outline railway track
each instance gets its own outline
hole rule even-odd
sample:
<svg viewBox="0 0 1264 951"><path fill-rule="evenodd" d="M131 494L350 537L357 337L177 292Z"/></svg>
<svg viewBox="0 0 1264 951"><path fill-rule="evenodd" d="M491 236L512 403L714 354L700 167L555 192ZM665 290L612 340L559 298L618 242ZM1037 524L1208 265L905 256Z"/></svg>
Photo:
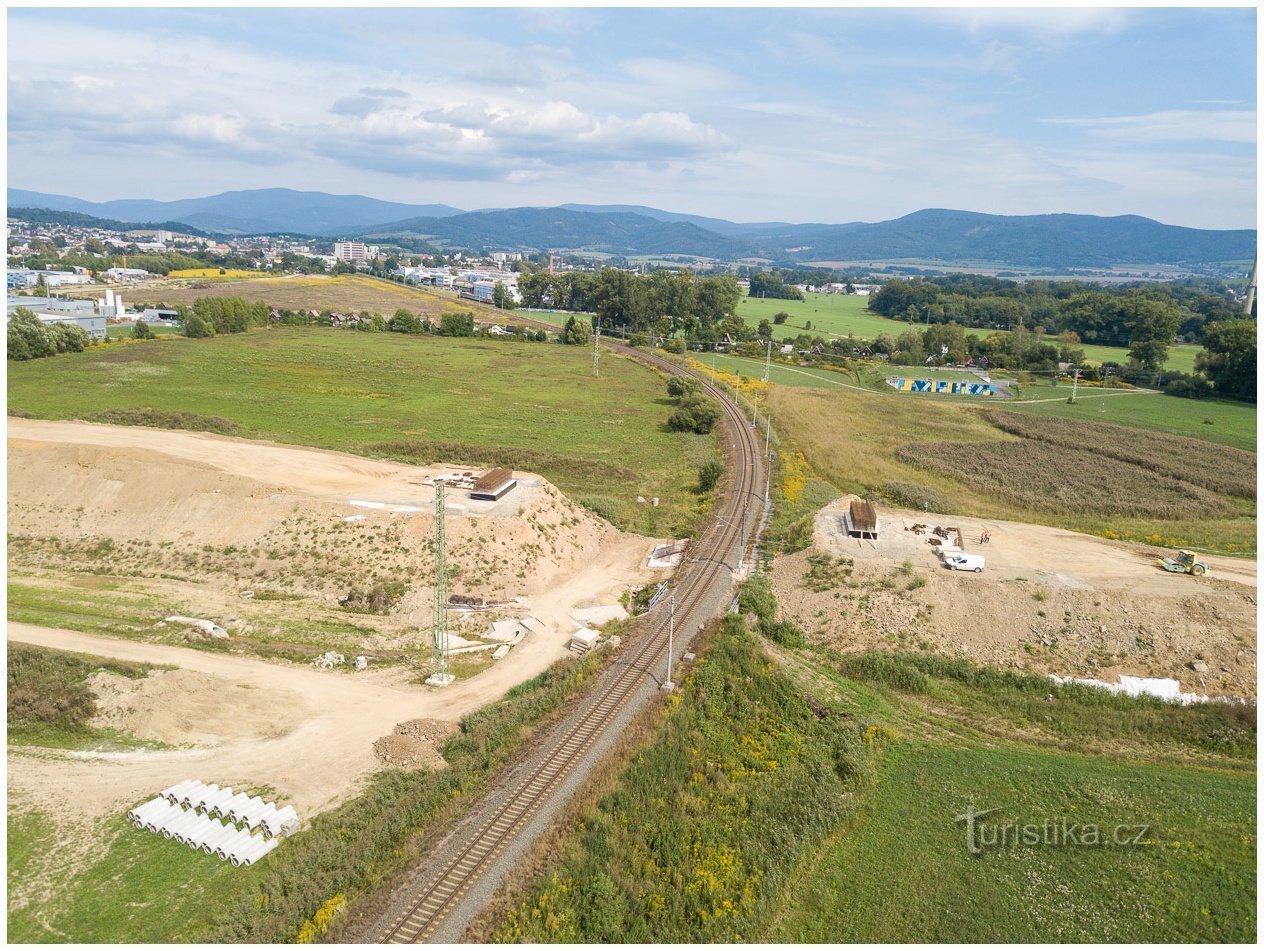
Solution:
<svg viewBox="0 0 1264 951"><path fill-rule="evenodd" d="M662 660L667 646L668 606L663 600L644 617L624 660L607 671L574 714L558 725L540 743L540 752L511 778L508 790L492 807L475 814L446 839L436 871L424 878L403 909L375 932L378 943L416 943L426 941L574 769L635 695L644 692L647 680ZM673 581L676 597L677 644L681 651L713 611L717 595L731 593L732 575L747 537L757 524L762 462L756 431L728 395L699 374L692 373L723 408L732 443L729 453L731 478L716 516L695 545L690 547ZM669 361L622 345L609 344L614 349L671 372L690 372Z"/></svg>

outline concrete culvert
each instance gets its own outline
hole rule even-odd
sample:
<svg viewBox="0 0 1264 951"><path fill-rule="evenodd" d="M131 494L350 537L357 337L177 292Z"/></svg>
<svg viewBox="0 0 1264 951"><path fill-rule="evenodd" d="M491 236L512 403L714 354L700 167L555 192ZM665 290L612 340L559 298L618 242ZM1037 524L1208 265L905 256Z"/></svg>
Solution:
<svg viewBox="0 0 1264 951"><path fill-rule="evenodd" d="M252 838L249 832L241 831L224 842L219 845L216 850L216 854L223 860L228 860L231 853Z"/></svg>

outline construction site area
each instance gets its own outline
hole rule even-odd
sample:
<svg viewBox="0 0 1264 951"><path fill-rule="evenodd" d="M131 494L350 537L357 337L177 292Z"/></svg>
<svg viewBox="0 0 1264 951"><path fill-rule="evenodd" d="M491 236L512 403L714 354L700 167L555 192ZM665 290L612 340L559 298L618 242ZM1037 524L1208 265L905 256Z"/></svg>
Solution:
<svg viewBox="0 0 1264 951"><path fill-rule="evenodd" d="M106 753L9 748L9 801L49 805L86 826L192 776L223 785L267 788L306 819L356 794L366 776L385 765L441 768L440 748L462 719L574 651L594 647L626 617L627 593L662 580L672 542L621 533L532 473L399 464L342 454L196 433L11 418L9 434L10 641L162 666L137 680L101 671L90 681L98 709L93 722L148 745ZM444 600L452 684L439 690L424 683L436 666L432 642L436 480L444 482L448 596Z"/></svg>
<svg viewBox="0 0 1264 951"><path fill-rule="evenodd" d="M811 549L777 557L772 575L778 602L810 641L853 653L871 648L928 651L1033 672L1113 681L1120 675L1170 678L1203 695L1256 697L1256 562L1250 559L1206 556L1206 575L1166 571L1160 562L1173 551L1035 525L880 506L849 495L819 510ZM951 560L964 558L979 570L949 570Z"/></svg>

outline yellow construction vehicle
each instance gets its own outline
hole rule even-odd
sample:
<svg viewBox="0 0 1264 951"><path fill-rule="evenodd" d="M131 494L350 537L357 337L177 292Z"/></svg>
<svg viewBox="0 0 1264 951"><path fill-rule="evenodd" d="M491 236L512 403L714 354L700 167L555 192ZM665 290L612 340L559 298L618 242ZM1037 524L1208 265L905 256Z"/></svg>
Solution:
<svg viewBox="0 0 1264 951"><path fill-rule="evenodd" d="M1206 573L1210 567L1205 563L1199 560L1193 552L1186 550L1180 550L1176 559L1165 558L1158 561L1159 565L1168 571L1191 574L1196 576L1200 576Z"/></svg>

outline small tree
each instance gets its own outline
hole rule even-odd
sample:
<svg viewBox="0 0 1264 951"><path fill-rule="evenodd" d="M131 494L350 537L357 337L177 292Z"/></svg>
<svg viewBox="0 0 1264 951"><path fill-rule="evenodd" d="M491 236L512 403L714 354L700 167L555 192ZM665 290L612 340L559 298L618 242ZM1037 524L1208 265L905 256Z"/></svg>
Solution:
<svg viewBox="0 0 1264 951"><path fill-rule="evenodd" d="M24 307L18 307L9 320L7 335L9 359L26 360L49 356L56 352L56 347L51 334L33 311Z"/></svg>
<svg viewBox="0 0 1264 951"><path fill-rule="evenodd" d="M790 315L786 312L782 311L773 315L773 324L780 325L786 323Z"/></svg>
<svg viewBox="0 0 1264 951"><path fill-rule="evenodd" d="M513 309L514 305L514 299L507 286L501 280L494 283L493 294L493 305L500 309Z"/></svg>
<svg viewBox="0 0 1264 951"><path fill-rule="evenodd" d="M132 336L133 340L143 340L154 339L155 335L149 325L142 319L137 319L133 327Z"/></svg>
<svg viewBox="0 0 1264 951"><path fill-rule="evenodd" d="M422 324L415 314L405 309L398 309L388 322L388 329L393 332L412 334L421 334L423 330Z"/></svg>
<svg viewBox="0 0 1264 951"><path fill-rule="evenodd" d="M585 345L589 342L590 334L588 322L572 315L567 321L562 336L563 343L570 345Z"/></svg>
<svg viewBox="0 0 1264 951"><path fill-rule="evenodd" d="M194 314L184 318L183 327L186 337L193 338L207 338L215 335L216 331L212 324L200 316Z"/></svg>

